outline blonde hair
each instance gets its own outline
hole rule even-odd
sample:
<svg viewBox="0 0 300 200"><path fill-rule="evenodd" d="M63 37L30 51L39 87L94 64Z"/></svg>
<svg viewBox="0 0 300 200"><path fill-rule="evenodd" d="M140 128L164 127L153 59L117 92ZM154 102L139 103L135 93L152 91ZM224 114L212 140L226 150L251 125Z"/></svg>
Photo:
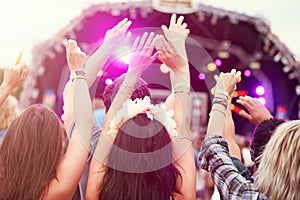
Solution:
<svg viewBox="0 0 300 200"><path fill-rule="evenodd" d="M16 98L13 96L8 96L8 97L4 103L0 108L0 130L4 129L6 130L10 124L17 116L19 112L17 106L18 102Z"/></svg>
<svg viewBox="0 0 300 200"><path fill-rule="evenodd" d="M286 122L279 126L270 140L267 144L265 149L262 155L261 160L256 176L256 182L258 186L260 191L272 200L279 200L286 199L293 200L300 199L299 193L300 189L300 120L296 120L292 121Z"/></svg>

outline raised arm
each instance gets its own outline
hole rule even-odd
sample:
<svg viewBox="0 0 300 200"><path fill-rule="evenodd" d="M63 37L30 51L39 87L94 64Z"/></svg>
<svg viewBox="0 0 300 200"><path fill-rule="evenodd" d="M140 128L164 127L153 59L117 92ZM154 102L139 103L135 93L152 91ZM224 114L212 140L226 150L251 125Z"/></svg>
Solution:
<svg viewBox="0 0 300 200"><path fill-rule="evenodd" d="M156 49L160 52L159 59L171 69L170 76L173 94L167 98L169 102L174 105L169 105L167 106L174 109L174 116L177 126L177 130L180 135L179 139L175 139L180 143L175 142L174 147L175 151L184 147L184 151L180 157L175 161L175 165L180 172L183 179L177 181L177 187L178 193L174 193L174 199L195 199L196 191L196 171L194 161L194 155L191 141L190 126L190 77L189 66L186 53L185 45L185 41L189 33L189 29L187 29L187 24L183 22L183 16L181 16L177 19L174 13L171 18L169 28L163 25L162 28L167 39L167 41L161 36L158 37L156 44Z"/></svg>
<svg viewBox="0 0 300 200"><path fill-rule="evenodd" d="M244 96L246 97L241 96L236 102L244 106L249 112L249 114L245 111L240 112L240 116L241 116L247 119L252 123L256 125L258 125L264 121L269 119L273 118L273 117L266 107L256 98L255 98L248 96Z"/></svg>
<svg viewBox="0 0 300 200"><path fill-rule="evenodd" d="M124 35L130 26L132 22L126 18L125 18L116 25L111 29L107 30L104 38L104 42L93 54L86 58L85 65L85 69L87 81L89 87L92 85L96 78L97 74L101 73L105 64L108 59L117 48L122 44L126 42L124 39ZM64 124L68 133L72 122L74 121L73 114L73 106L72 108L73 102L72 103L73 95L74 85L70 80L66 85L64 91L64 100L65 104L64 109Z"/></svg>
<svg viewBox="0 0 300 200"><path fill-rule="evenodd" d="M52 180L50 184L46 199L70 199L75 191L85 166L89 151L89 147L91 138L93 120L92 113L92 107L85 76L83 71L84 67L83 63L86 57L86 56L80 49L74 41L69 41L67 45L67 58L70 70L72 74L72 80L74 83L73 103L76 126L68 146L67 151L57 168L57 174L56 179Z"/></svg>
<svg viewBox="0 0 300 200"><path fill-rule="evenodd" d="M108 157L110 150L110 146L114 141L114 136L106 134L110 129L110 121L114 118L117 111L121 109L123 102L130 98L132 94L135 84L141 75L149 66L156 58L157 54L151 55L154 47L154 33L151 33L148 37L148 33L144 33L141 39L137 37L133 45L133 54L130 61L129 68L124 80L113 101L106 115L104 125L103 132L100 137L90 167L89 176L86 195L87 199L99 199L99 193L105 173L105 164L99 161L99 155L103 158Z"/></svg>
<svg viewBox="0 0 300 200"><path fill-rule="evenodd" d="M104 66L107 60L112 54L120 45L124 43L124 39L123 35L126 33L132 22L126 18L125 18L121 21L111 29L106 31L106 33L104 39L104 43L97 49L95 53L88 57L86 61L86 65L85 70L86 70L87 82L89 87L92 85L96 78L97 74L103 70L103 66Z"/></svg>
<svg viewBox="0 0 300 200"><path fill-rule="evenodd" d="M14 88L15 88L18 86L25 80L27 72L27 68L26 64L22 63L9 68L5 69L4 74L4 79L0 87L0 108L4 102L9 95L13 92Z"/></svg>

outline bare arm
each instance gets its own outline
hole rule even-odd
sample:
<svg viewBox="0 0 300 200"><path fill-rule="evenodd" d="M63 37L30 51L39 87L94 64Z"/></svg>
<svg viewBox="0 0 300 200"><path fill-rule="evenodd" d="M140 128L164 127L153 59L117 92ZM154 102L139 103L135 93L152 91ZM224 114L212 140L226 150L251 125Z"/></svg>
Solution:
<svg viewBox="0 0 300 200"><path fill-rule="evenodd" d="M75 76L74 81L74 98L73 102L76 125L73 136L70 141L68 146L67 151L62 160L59 164L57 168L57 174L56 179L52 180L49 186L49 190L45 198L46 199L70 199L75 191L85 166L89 151L89 146L91 138L93 120L92 113L92 108L88 90L88 86L84 77L79 78ZM67 57L70 70L72 72L83 69L83 63L86 56L80 49L74 41L70 41L67 46Z"/></svg>
<svg viewBox="0 0 300 200"><path fill-rule="evenodd" d="M125 18L116 25L111 29L107 31L105 35L104 42L96 51L96 52L89 56L86 60L85 65L85 69L87 81L89 87L92 85L96 78L97 74L102 71L105 64L107 60L111 55L118 47L121 43L126 41L122 40L122 35L124 35L130 26L132 22L126 18ZM73 96L74 85L72 82L68 82L65 87L64 94L64 100L65 104L64 109L64 124L67 131L68 132L72 122L74 121L73 114L73 107L69 105L73 105L73 100L72 102Z"/></svg>
<svg viewBox="0 0 300 200"><path fill-rule="evenodd" d="M234 157L239 159L240 161L241 159L241 154L240 149L236 142L235 137L235 125L232 117L232 113L230 105L231 103L232 97L230 96L228 102L229 102L229 106L228 104L227 108L225 122L224 126L223 135L224 139L228 142L229 152L231 157Z"/></svg>
<svg viewBox="0 0 300 200"><path fill-rule="evenodd" d="M105 134L110 130L110 121L114 118L117 111L121 109L123 102L130 98L135 84L145 69L153 62L156 57L156 54L151 56L154 46L153 42L154 34L155 33L151 33L147 39L148 34L146 32L141 39L137 38L134 43L133 48L134 52L130 63L128 71L123 82L112 103L109 109L105 118L104 126L103 131L100 137L90 166L88 183L87 187L86 196L87 199L98 199L100 190L103 180L105 173L105 164L98 160L94 155L100 155L106 157L105 155L109 155L110 149L107 145L108 141L112 145L115 137L110 135Z"/></svg>
<svg viewBox="0 0 300 200"><path fill-rule="evenodd" d="M196 171L194 161L194 154L192 144L190 140L191 137L190 132L190 95L189 97L190 89L190 75L185 46L185 40L189 33L189 29L187 29L187 24L183 22L183 17L181 16L176 21L176 15L172 15L170 22L169 28L162 26L162 28L168 41L167 43L162 36L158 37L156 47L160 53L159 59L171 69L170 76L173 93L168 99L167 103L173 104L167 106L174 109L174 116L177 126L177 132L180 134L179 143L176 142L173 148L178 149L183 148L185 150L179 158L174 163L177 169L180 171L182 178L177 180L177 189L179 192L173 194L175 199L196 199Z"/></svg>

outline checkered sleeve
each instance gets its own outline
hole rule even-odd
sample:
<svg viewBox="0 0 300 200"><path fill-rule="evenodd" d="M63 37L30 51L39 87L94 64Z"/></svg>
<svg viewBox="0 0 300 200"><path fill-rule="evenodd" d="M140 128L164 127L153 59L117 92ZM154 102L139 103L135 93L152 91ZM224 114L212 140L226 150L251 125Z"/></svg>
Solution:
<svg viewBox="0 0 300 200"><path fill-rule="evenodd" d="M227 142L220 136L210 136L203 141L198 160L198 164L201 168L211 172L211 177L218 189L222 199L252 199L266 199L258 190L257 186L247 180L239 173L237 169L234 165L229 155L229 151Z"/></svg>

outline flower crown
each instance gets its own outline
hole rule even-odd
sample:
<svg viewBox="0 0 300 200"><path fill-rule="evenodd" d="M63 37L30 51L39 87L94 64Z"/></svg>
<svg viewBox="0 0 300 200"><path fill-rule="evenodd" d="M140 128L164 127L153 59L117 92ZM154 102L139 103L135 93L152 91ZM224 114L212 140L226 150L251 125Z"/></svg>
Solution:
<svg viewBox="0 0 300 200"><path fill-rule="evenodd" d="M165 108L164 104L152 105L149 97L147 96L146 96L142 99L138 98L134 100L128 99L124 102L122 107L118 112L115 117L110 123L110 130L106 133L109 134L116 134L121 126L123 125L123 123L132 118L142 113L146 114L148 118L152 120L155 119L158 121L165 127L169 134L171 138L176 136L177 138L178 134L176 130L176 123L174 119L173 118L174 114L173 110L166 111Z"/></svg>

